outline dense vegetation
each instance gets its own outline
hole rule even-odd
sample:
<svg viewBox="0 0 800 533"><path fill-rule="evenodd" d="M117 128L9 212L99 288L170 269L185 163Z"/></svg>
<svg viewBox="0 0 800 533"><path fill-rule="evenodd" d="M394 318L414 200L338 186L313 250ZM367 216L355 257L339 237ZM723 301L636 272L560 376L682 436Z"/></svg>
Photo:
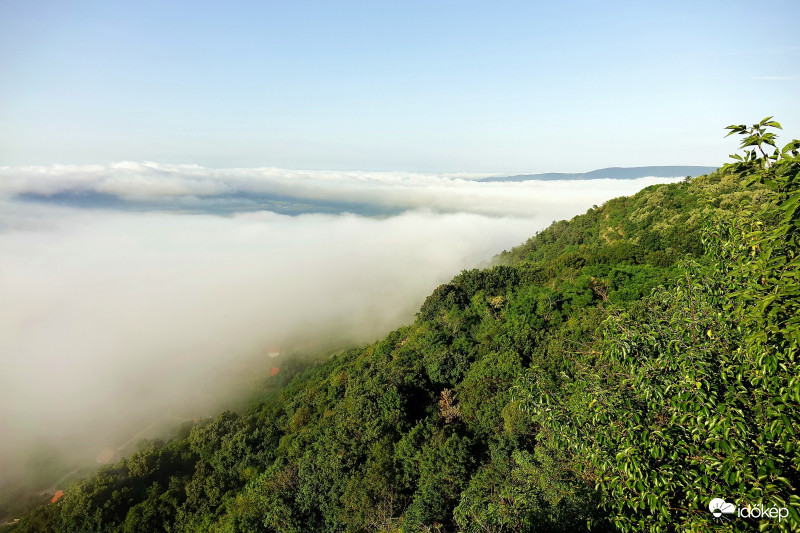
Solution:
<svg viewBox="0 0 800 533"><path fill-rule="evenodd" d="M711 174L675 184L649 187L632 197L615 199L567 222L557 222L521 246L503 254L494 268L463 272L428 296L414 323L393 332L376 344L342 353L296 377L279 396L190 427L170 442L149 442L130 457L68 488L58 503L41 507L22 519L14 531L88 532L93 531L475 531L570 531L582 529L630 531L788 529L798 527L800 476L800 384L797 366L800 324L797 242L800 231L800 159L797 140L778 153L756 152ZM707 508L713 497L791 507L789 519L716 521ZM746 135L745 148L775 145L764 129L778 125L766 119L755 129L732 130Z"/></svg>

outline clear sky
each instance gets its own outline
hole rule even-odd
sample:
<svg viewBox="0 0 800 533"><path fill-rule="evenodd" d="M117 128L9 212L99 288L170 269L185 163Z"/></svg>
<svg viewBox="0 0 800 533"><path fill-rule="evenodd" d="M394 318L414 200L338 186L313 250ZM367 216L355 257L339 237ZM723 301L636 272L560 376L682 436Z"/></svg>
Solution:
<svg viewBox="0 0 800 533"><path fill-rule="evenodd" d="M733 139L722 140L724 126L774 115L786 128L781 140L800 137L800 16L796 1L542 2L368 1L360 2L126 1L0 0L0 165L107 163L122 160L192 163L217 167L273 166L298 169L499 172L584 171L602 167L673 164L718 165L737 146Z"/></svg>

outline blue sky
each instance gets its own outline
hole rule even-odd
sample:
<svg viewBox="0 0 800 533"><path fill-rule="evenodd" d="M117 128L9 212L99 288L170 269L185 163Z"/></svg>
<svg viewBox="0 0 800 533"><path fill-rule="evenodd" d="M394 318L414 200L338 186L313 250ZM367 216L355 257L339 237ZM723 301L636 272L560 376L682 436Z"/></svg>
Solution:
<svg viewBox="0 0 800 533"><path fill-rule="evenodd" d="M736 146L734 139L723 140L724 126L774 115L784 124L783 141L800 136L800 18L795 2L395 2L108 2L1 0L0 5L0 166L105 163L122 160L192 163L215 167L271 166L297 169L498 172L583 171L602 167L673 164L721 165Z"/></svg>

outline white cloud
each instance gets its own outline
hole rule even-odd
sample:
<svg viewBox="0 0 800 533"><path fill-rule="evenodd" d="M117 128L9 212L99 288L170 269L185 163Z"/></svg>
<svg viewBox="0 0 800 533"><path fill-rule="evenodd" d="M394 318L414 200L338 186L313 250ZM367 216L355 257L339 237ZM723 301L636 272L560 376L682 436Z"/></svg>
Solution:
<svg viewBox="0 0 800 533"><path fill-rule="evenodd" d="M57 439L66 450L86 443L95 454L112 435L140 417L170 409L180 399L196 400L196 390L202 390L205 399L219 396L217 374L294 336L312 340L335 325L338 335L360 342L375 339L410 319L430 290L456 273L525 238L537 228L535 220L421 212L383 219L346 216L310 215L290 217L264 212L227 217L81 210L32 204L0 203L4 228L0 235L0 433L3 437L0 470L13 460L11 453L39 435Z"/></svg>
<svg viewBox="0 0 800 533"><path fill-rule="evenodd" d="M272 194L322 201L361 203L397 210L429 209L440 212L465 212L495 216L537 216L547 207L560 211L568 206L599 202L638 190L647 185L671 180L663 178L644 178L640 180L542 181L511 183L497 182L485 183L474 181L479 175L458 174L454 175L399 172L355 172L303 171L272 168L252 168L211 169L192 165L167 165L155 163L122 162L109 165L0 168L0 192L9 195L28 193L47 195L68 191L105 193L133 201L161 201L167 199L192 199L197 206L215 196L237 193Z"/></svg>

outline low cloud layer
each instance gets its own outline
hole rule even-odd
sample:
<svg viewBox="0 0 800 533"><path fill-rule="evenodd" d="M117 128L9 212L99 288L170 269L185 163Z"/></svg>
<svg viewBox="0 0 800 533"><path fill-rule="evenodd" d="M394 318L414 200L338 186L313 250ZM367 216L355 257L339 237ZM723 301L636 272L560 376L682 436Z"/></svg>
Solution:
<svg viewBox="0 0 800 533"><path fill-rule="evenodd" d="M647 185L666 182L672 178L646 178L635 180L552 181L534 181L514 183L482 183L474 180L485 175L469 174L429 174L398 172L374 172L302 171L271 168L241 169L213 169L192 165L167 165L155 163L121 162L109 165L0 168L0 193L9 196L29 195L50 196L65 193L92 193L111 196L135 204L168 204L172 208L182 205L188 208L213 210L223 200L231 201L234 196L244 202L248 195L271 195L322 202L355 203L378 207L393 212L421 209L444 213L472 213L490 216L530 217L540 215L543 209L556 213L567 212L574 205L587 205L638 190Z"/></svg>
<svg viewBox="0 0 800 533"><path fill-rule="evenodd" d="M20 452L38 438L62 444L68 450L83 448L94 453L137 421L202 398L215 398L217 377L244 360L263 356L268 346L292 339L320 340L320 333L334 328L342 338L365 343L410 320L428 293L464 268L473 267L534 234L555 219L568 218L614 196L631 193L657 180L482 184L460 177L394 173L293 172L274 169L209 170L198 167L124 163L111 166L0 168L0 388L0 480L14 470ZM409 210L401 215L377 218L312 214L291 217L264 211L222 217L205 214L81 209L15 200L21 194L49 194L80 190L115 195L135 202L175 196L201 199L231 191L274 192L300 197L386 205Z"/></svg>

